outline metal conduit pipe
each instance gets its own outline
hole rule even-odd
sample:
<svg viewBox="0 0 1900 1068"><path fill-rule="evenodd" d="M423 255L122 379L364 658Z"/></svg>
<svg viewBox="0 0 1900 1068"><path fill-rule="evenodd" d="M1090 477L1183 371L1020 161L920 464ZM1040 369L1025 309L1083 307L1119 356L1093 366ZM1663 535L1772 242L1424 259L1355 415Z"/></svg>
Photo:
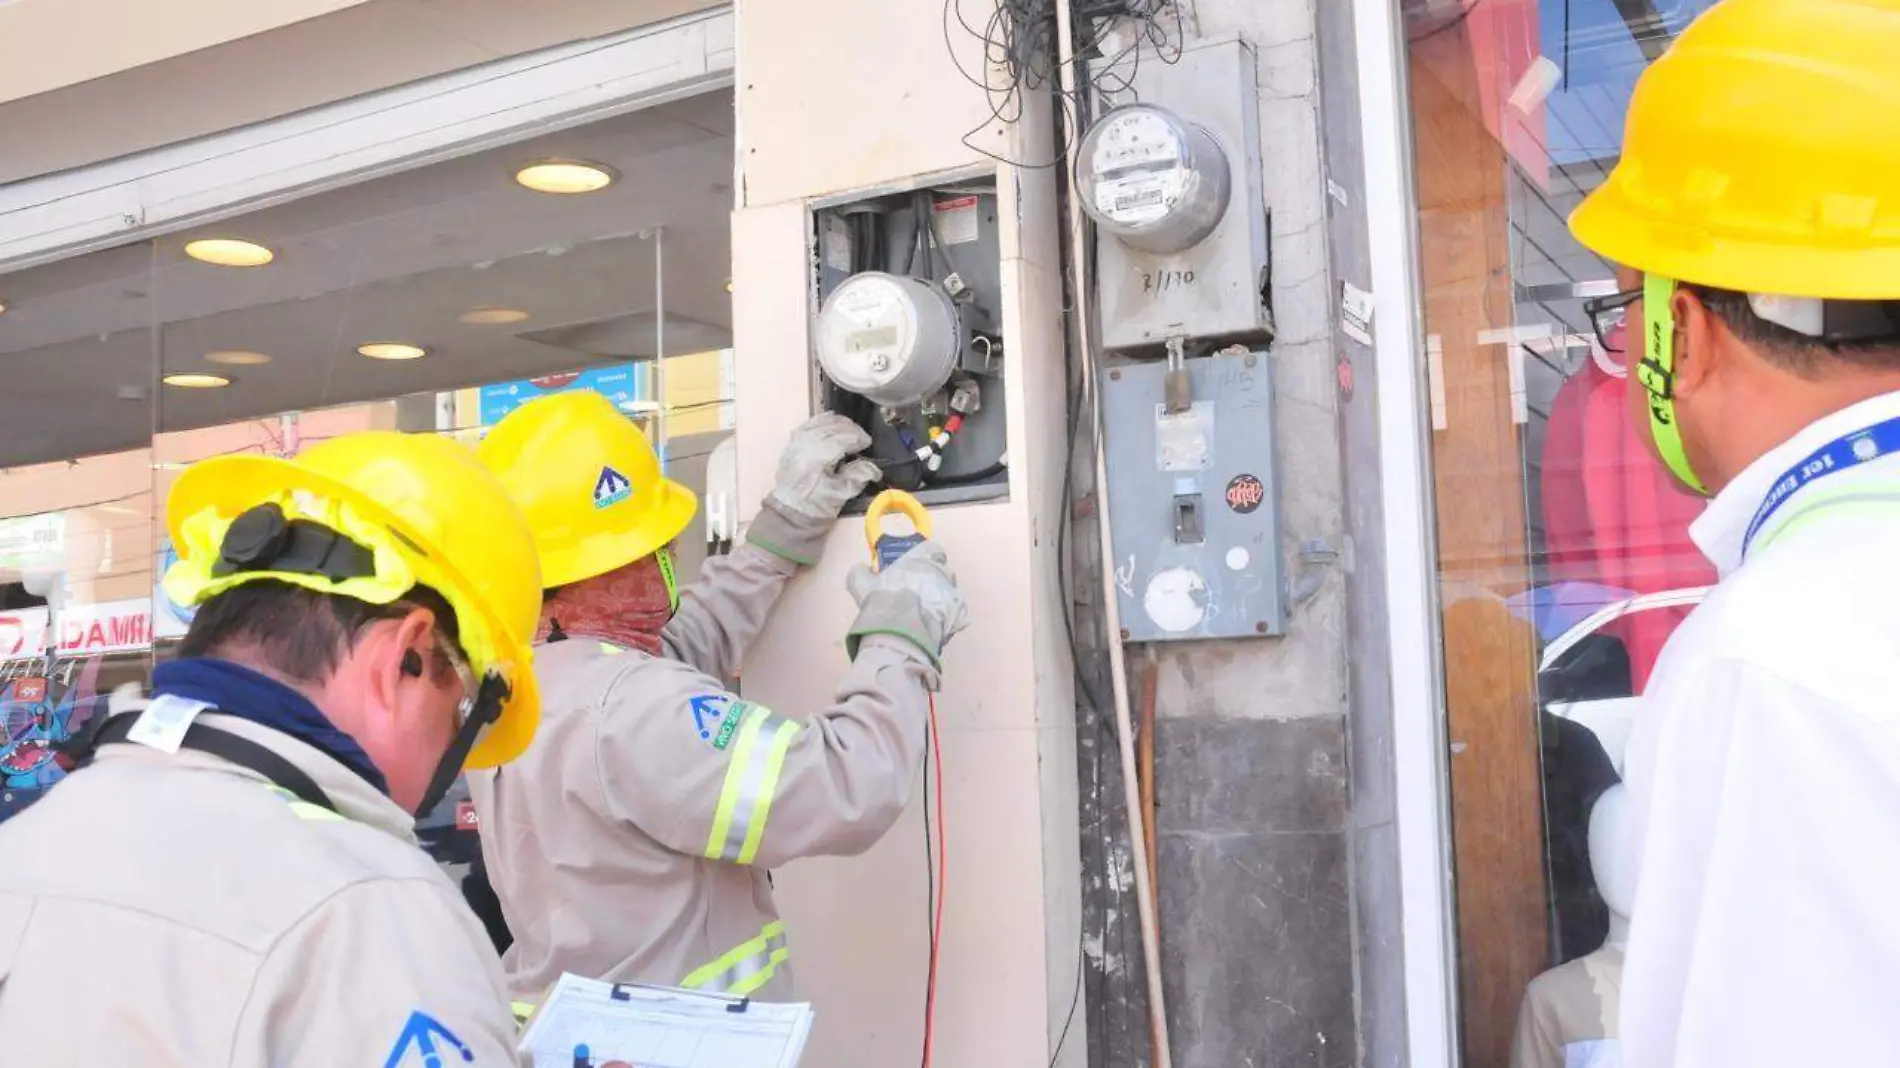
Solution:
<svg viewBox="0 0 1900 1068"><path fill-rule="evenodd" d="M1109 650L1110 677L1117 732L1146 980L1155 1068L1172 1068L1162 977L1155 892L1146 861L1147 822L1141 799L1125 652L1122 644L1118 594L1113 575L1114 552L1108 514L1108 482L1092 314L1092 279L1087 271L1088 227L1079 201L1071 188L1066 207L1074 281L1072 288L1075 331L1092 422L1097 525L1101 555L1102 609ZM1071 101L1081 102L1075 45L1075 18L1071 0L1056 0L1060 92ZM1073 177L1076 152L1083 130L1071 130L1063 162Z"/></svg>

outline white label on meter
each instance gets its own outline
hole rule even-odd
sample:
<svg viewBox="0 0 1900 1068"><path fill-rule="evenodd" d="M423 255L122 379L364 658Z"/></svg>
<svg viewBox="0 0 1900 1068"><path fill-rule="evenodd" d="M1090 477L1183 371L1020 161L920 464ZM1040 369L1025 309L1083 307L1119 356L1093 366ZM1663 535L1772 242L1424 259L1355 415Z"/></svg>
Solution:
<svg viewBox="0 0 1900 1068"><path fill-rule="evenodd" d="M829 220L823 239L823 256L826 266L836 271L847 272L851 270L851 239L842 222L837 220Z"/></svg>
<svg viewBox="0 0 1900 1068"><path fill-rule="evenodd" d="M1204 470L1209 467L1211 440L1214 429L1215 409L1212 402L1196 401L1185 411L1177 414L1168 412L1165 404L1155 404L1157 463L1158 470L1169 472Z"/></svg>
<svg viewBox="0 0 1900 1068"><path fill-rule="evenodd" d="M1096 180L1092 198L1098 211L1122 225L1143 225L1166 217L1181 199L1191 175L1184 163L1179 133L1163 115L1142 109L1109 120L1095 144L1089 161Z"/></svg>
<svg viewBox="0 0 1900 1068"><path fill-rule="evenodd" d="M973 195L935 203L936 237L945 246L951 247L975 242L979 239L978 198Z"/></svg>

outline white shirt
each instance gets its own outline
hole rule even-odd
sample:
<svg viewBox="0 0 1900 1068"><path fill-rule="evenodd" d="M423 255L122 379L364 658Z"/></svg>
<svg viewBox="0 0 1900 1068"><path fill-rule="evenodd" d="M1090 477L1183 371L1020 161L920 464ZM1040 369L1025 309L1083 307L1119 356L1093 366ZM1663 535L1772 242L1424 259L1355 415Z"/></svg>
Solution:
<svg viewBox="0 0 1900 1068"><path fill-rule="evenodd" d="M1742 563L1743 536L1770 487L1798 461L1845 434L1900 415L1900 392L1864 402L1817 422L1752 465L1717 496L1689 532L1723 576L1719 586L1670 639L1642 701L1626 765L1639 868L1622 1000L1622 1052L1627 1068L1739 1068L1900 1063L1900 498L1883 505L1829 507L1776 535L1776 528L1816 501L1844 490L1900 493L1900 453L1816 479L1783 504Z"/></svg>

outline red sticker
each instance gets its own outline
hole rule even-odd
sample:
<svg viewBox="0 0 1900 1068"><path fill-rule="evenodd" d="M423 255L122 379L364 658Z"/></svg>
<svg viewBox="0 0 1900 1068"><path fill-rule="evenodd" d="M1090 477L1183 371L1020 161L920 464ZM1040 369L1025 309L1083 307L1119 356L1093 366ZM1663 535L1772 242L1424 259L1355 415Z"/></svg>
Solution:
<svg viewBox="0 0 1900 1068"><path fill-rule="evenodd" d="M1264 501L1265 487L1261 480L1252 474L1243 473L1234 477L1228 484L1225 494L1226 502L1231 510L1242 515L1249 514L1259 508Z"/></svg>
<svg viewBox="0 0 1900 1068"><path fill-rule="evenodd" d="M472 802L464 801L458 803L456 811L456 829L474 831L479 829L479 817Z"/></svg>
<svg viewBox="0 0 1900 1068"><path fill-rule="evenodd" d="M14 699L21 702L39 702L45 700L47 693L47 680L42 677L28 677L18 681L15 688Z"/></svg>

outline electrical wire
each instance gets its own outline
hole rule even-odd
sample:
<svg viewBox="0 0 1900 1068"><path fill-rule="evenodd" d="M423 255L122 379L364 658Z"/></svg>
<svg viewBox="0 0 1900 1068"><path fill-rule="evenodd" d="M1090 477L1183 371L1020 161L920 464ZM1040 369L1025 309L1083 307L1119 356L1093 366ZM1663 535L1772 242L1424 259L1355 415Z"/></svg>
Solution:
<svg viewBox="0 0 1900 1068"><path fill-rule="evenodd" d="M934 1007L937 949L935 919L937 894L935 852L930 801L932 784L931 761L926 754L922 768L924 802L922 808L924 834L923 840L926 869L926 895L925 928L927 943L926 987L923 1008L923 1038L920 1059L920 1068L928 1068L934 1027ZM929 697L934 713L934 694Z"/></svg>
<svg viewBox="0 0 1900 1068"><path fill-rule="evenodd" d="M1070 61L1075 67L1077 91L1072 95L1062 88L1055 0L1000 0L980 28L963 15L962 0L943 0L942 27L943 42L960 77L985 92L989 115L960 139L965 146L992 160L1025 169L1056 169L1067 159L1083 125L1077 120L1087 109L1085 98L1095 93L1122 94L1131 92L1143 42L1153 46L1162 62L1173 63L1180 59L1183 22L1180 1L1165 3L1154 0L1108 0L1093 7L1077 27L1078 39ZM1053 93L1064 121L1059 123L1058 144L1050 161L1027 162L989 150L974 139L985 130L1021 123L1026 111L1025 95L1047 91ZM958 28L983 43L981 71L972 73L958 56L952 25L952 15ZM1101 49L1121 18L1135 20L1141 28L1123 49L1110 58ZM1176 32L1171 39L1161 22L1163 8L1172 10ZM1115 72L1132 55L1131 68L1126 75ZM1092 19L1096 24L1092 31L1080 29ZM1104 59L1098 68L1090 61Z"/></svg>
<svg viewBox="0 0 1900 1068"><path fill-rule="evenodd" d="M931 806L936 808L935 833L935 864L928 867L931 885L926 897L929 926L929 955L921 1067L931 1068L934 1050L934 1032L943 932L944 904L947 885L947 843L940 727L934 693L929 698L928 732L932 750L924 768L925 782L924 823L927 866L932 847ZM930 769L933 762L936 770L933 795Z"/></svg>
<svg viewBox="0 0 1900 1068"><path fill-rule="evenodd" d="M983 468L965 473L935 476L931 481L931 485L938 488L963 486L985 482L1007 472L1007 461L999 460Z"/></svg>
<svg viewBox="0 0 1900 1068"><path fill-rule="evenodd" d="M1083 403L1091 384L1077 369L1073 325L1075 311L1073 293L1086 276L1084 263L1092 264L1093 247L1075 248L1066 227L1058 236L1065 252L1064 295L1065 343L1063 347L1064 376L1067 395L1065 422L1066 439L1054 547L1060 614L1071 662L1072 678L1096 736L1091 748L1093 811L1099 828L1105 803L1102 784L1103 760L1107 733L1102 701L1086 669L1076 627L1074 598L1070 586L1069 538L1073 530L1075 503L1073 499ZM1056 1068L1080 1009L1087 966L1086 931L1079 922L1075 974L1071 1002L1049 1060L1049 1068ZM1065 148L1089 116L1089 101L1082 101L1079 107L1063 110L1057 120L1065 125L1058 135ZM1073 195L1069 173L1065 167L1057 173L1059 199ZM1106 944L1108 933L1107 909L1101 909L1101 939ZM1084 723L1078 719L1078 743ZM1108 854L1104 835L1104 859Z"/></svg>

